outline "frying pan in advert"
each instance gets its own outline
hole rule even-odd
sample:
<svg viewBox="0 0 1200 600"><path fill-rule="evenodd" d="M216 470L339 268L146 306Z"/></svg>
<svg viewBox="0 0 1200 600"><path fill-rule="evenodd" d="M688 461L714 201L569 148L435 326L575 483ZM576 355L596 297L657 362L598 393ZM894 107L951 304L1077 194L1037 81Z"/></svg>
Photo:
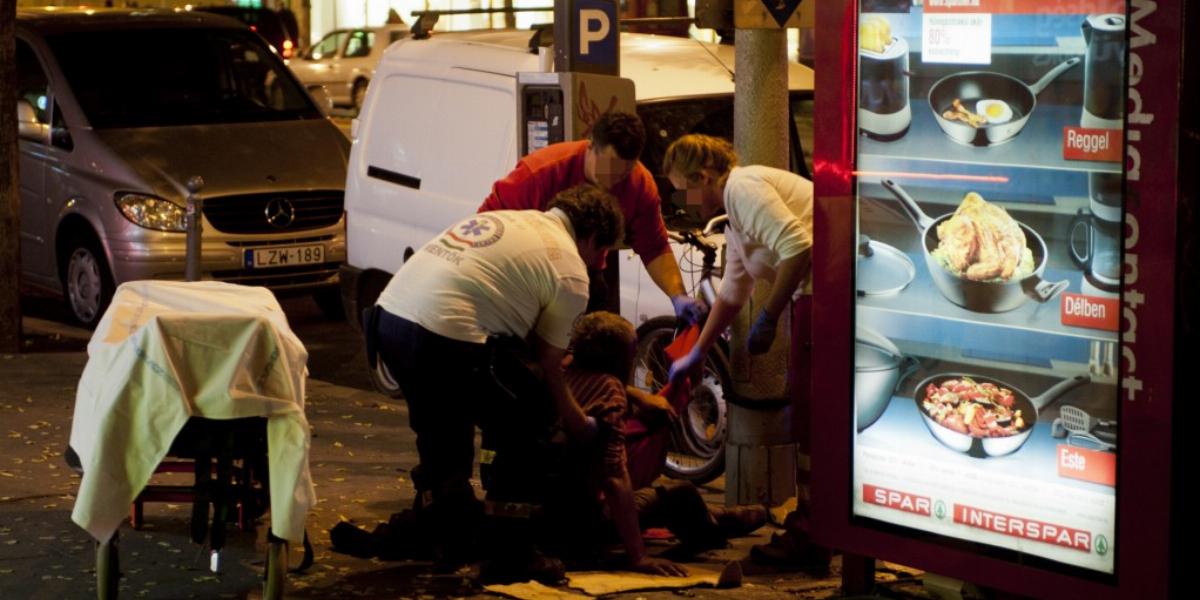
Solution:
<svg viewBox="0 0 1200 600"><path fill-rule="evenodd" d="M953 140L961 144L975 146L991 146L1009 141L1018 134L1028 121L1037 104L1036 96L1061 74L1081 62L1080 57L1074 57L1054 67L1035 83L1030 85L1012 76L996 72L976 71L962 72L946 76L934 83L928 94L928 101L939 126ZM973 113L977 112L977 104L982 100L1000 101L1000 108L1006 105L1009 110L1001 113L1008 118L1001 122L990 122L978 127L944 116L947 111L954 111L953 101L960 100L962 107Z"/></svg>
<svg viewBox="0 0 1200 600"><path fill-rule="evenodd" d="M1090 376L1080 375L1059 382L1038 396L1030 397L1019 389L998 379L963 373L944 373L927 378L917 385L913 396L918 411L931 434L946 447L979 458L1004 456L1020 449L1030 435L1038 419L1038 412L1070 391L1091 382ZM969 378L980 384L987 383L1012 390L1014 399L1013 410L1020 410L1025 424L1023 429L1011 436L982 438L959 432L939 423L928 414L923 406L930 385L937 387L947 380Z"/></svg>
<svg viewBox="0 0 1200 600"><path fill-rule="evenodd" d="M1018 223L1025 236L1027 246L1032 253L1035 266L1032 272L1024 278L1014 277L1005 282L971 280L959 276L946 269L932 254L939 244L937 233L938 226L953 216L953 212L934 218L929 217L903 188L893 181L885 179L880 184L896 197L907 214L913 220L922 236L922 248L927 267L938 289L950 301L968 310L987 313L1004 312L1019 308L1029 297L1043 304L1054 298L1069 286L1069 281L1050 282L1042 279L1047 261L1047 248L1042 236L1023 223Z"/></svg>

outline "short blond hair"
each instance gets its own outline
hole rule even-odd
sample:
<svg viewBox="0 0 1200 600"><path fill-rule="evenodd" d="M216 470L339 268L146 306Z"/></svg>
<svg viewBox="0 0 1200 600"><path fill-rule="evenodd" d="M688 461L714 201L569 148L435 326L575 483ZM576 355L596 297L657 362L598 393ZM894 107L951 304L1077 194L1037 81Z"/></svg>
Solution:
<svg viewBox="0 0 1200 600"><path fill-rule="evenodd" d="M726 139L700 134L688 134L679 138L669 146L662 161L663 174L668 176L673 172L678 173L690 181L698 180L702 170L708 169L714 172L718 178L724 178L738 163L737 155L732 145Z"/></svg>

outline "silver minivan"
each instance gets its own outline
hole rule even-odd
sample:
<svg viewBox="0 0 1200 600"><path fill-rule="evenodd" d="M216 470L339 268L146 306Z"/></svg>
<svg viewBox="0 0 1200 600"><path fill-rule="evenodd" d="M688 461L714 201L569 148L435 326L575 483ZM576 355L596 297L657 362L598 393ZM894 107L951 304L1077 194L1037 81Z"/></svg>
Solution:
<svg viewBox="0 0 1200 600"><path fill-rule="evenodd" d="M233 19L204 13L59 8L18 10L16 26L17 110L19 132L22 278L26 285L66 295L74 319L90 327L98 321L118 284L138 279L182 279L185 266L185 182L195 175L203 177L202 277L298 293L312 293L326 312L339 315L338 268L345 258L343 198L349 144L263 39Z"/></svg>

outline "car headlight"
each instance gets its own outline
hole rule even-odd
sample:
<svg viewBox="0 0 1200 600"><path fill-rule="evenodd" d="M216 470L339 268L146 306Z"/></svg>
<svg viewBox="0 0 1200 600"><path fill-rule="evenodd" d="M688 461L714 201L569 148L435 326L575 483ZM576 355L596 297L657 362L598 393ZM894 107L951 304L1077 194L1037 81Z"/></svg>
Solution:
<svg viewBox="0 0 1200 600"><path fill-rule="evenodd" d="M156 197L132 193L124 193L117 196L116 204L126 219L139 226L150 229L174 232L182 232L186 231L185 222L185 210L176 203Z"/></svg>

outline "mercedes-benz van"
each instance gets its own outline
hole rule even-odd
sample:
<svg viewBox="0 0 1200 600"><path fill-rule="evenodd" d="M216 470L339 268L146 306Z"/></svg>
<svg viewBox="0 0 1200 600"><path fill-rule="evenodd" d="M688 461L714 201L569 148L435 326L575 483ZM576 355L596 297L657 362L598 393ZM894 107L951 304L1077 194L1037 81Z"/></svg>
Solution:
<svg viewBox="0 0 1200 600"><path fill-rule="evenodd" d="M313 293L329 312L339 310L338 269L345 256L343 199L349 143L262 39L234 19L200 12L47 8L19 10L16 23L16 55L22 281L29 285L65 295L75 320L93 327L119 284L137 279L182 279L185 272L185 183L194 176L203 177L202 277L299 293Z"/></svg>

